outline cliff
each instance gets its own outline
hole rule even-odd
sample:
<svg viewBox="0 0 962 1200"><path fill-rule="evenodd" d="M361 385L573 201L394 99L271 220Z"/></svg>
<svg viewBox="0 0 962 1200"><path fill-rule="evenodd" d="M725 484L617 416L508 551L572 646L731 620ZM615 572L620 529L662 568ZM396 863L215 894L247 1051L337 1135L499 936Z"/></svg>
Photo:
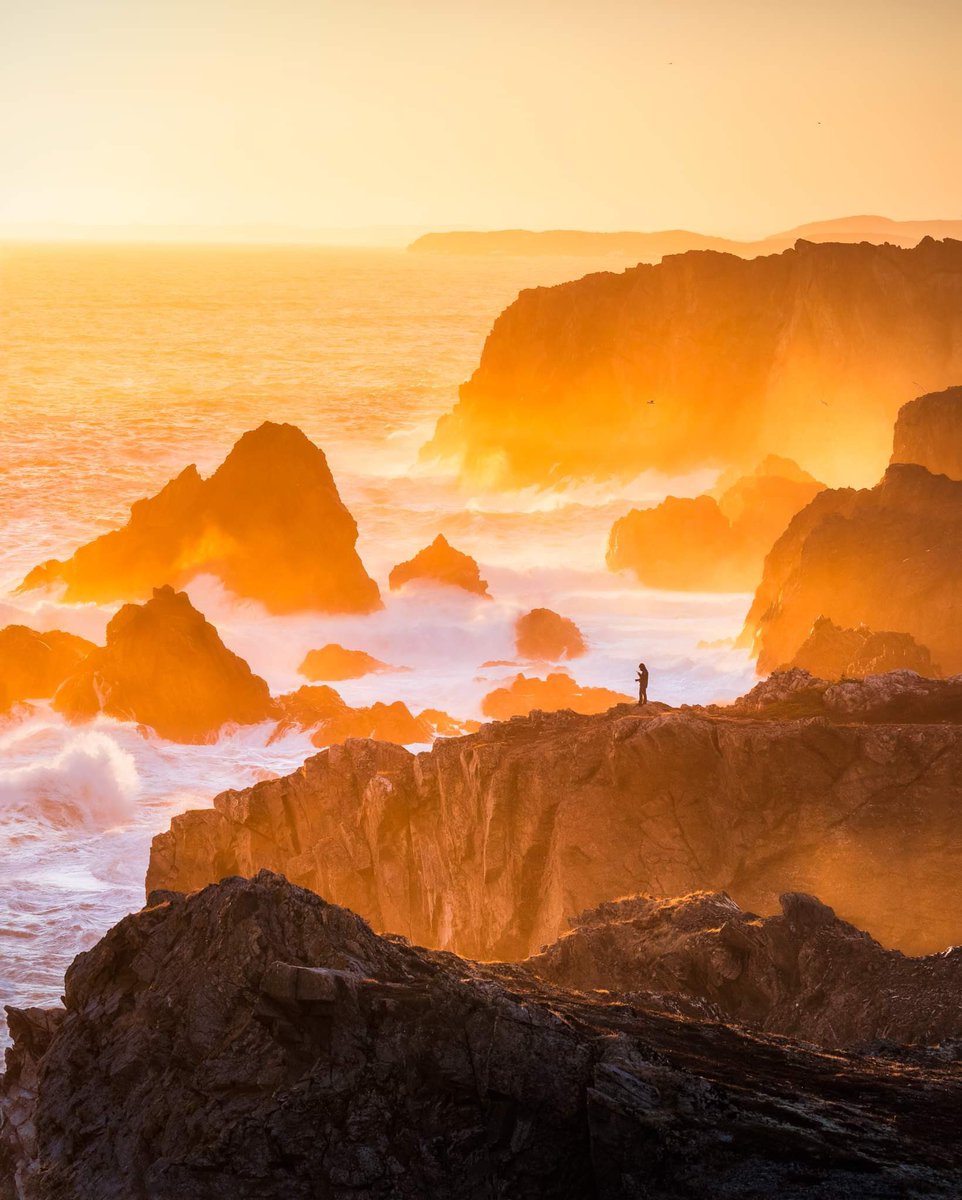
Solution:
<svg viewBox="0 0 962 1200"><path fill-rule="evenodd" d="M233 879L192 896L157 894L148 908L123 920L66 973L63 1010L10 1012L16 1039L0 1088L0 1195L28 1200L88 1200L140 1196L164 1200L266 1200L349 1195L365 1200L431 1196L435 1200L571 1200L589 1196L602 1200L744 1200L746 1196L848 1197L854 1200L958 1196L962 1181L957 1125L962 1086L951 1058L902 1050L896 1058L834 1053L633 1006L612 995L587 996L542 983L522 967L480 965L376 936L354 915L266 873L251 881Z"/></svg>
<svg viewBox="0 0 962 1200"><path fill-rule="evenodd" d="M60 631L38 632L21 625L11 625L0 630L0 713L19 701L50 698L58 686L83 660L95 648L94 644L79 636Z"/></svg>
<svg viewBox="0 0 962 1200"><path fill-rule="evenodd" d="M441 419L424 455L449 461L472 487L544 486L582 478L628 477L651 467L674 473L708 465L748 467L771 452L793 459L830 484L877 478L889 456L892 423L899 405L922 386L935 391L957 380L962 370L962 242L924 240L916 247L798 243L783 253L749 260L710 251L693 251L615 274L595 274L560 286L525 290L495 322L474 375L462 386L457 407Z"/></svg>
<svg viewBox="0 0 962 1200"><path fill-rule="evenodd" d="M481 578L478 563L470 556L451 546L443 535L439 534L431 544L421 550L410 559L394 566L389 575L390 590L398 590L413 582L418 582L458 588L490 599L487 582Z"/></svg>
<svg viewBox="0 0 962 1200"><path fill-rule="evenodd" d="M785 890L816 893L842 916L889 945L914 953L934 952L958 941L962 920L962 724L959 683L896 677L895 682L838 684L827 705L824 683L796 673L805 685L796 717L780 715L777 696L756 694L747 708L679 711L623 706L600 716L540 715L487 725L474 735L444 740L416 756L397 746L354 740L310 758L294 775L219 795L211 808L179 815L152 846L147 885L188 891L233 874L250 875L265 866L366 917L378 930L393 930L424 944L479 958L523 958L559 936L569 917L614 897L643 892L677 896L700 889L725 890L745 908L772 913ZM913 680L932 691L921 706ZM932 717L940 693L953 698Z"/></svg>
<svg viewBox="0 0 962 1200"><path fill-rule="evenodd" d="M766 558L763 575L746 620L742 638L757 653L760 674L793 660L819 616L827 617L844 629L859 626L907 634L927 649L940 668L951 675L962 670L962 576L957 569L962 551L962 483L911 464L890 465L879 485L866 490L839 489L822 492L794 518Z"/></svg>
<svg viewBox="0 0 962 1200"><path fill-rule="evenodd" d="M794 463L772 455L759 464L751 474L726 482L717 498L708 494L689 499L669 496L660 504L649 509L633 510L615 522L610 532L606 560L609 570L630 569L645 586L675 590L718 591L752 591L759 582L765 555L794 515L825 487Z"/></svg>
<svg viewBox="0 0 962 1200"><path fill-rule="evenodd" d="M134 503L127 525L89 542L66 561L50 560L29 573L21 588L63 584L69 601L141 600L164 583L180 587L199 574L214 573L234 594L259 600L271 611L368 612L380 606L378 587L368 576L356 552L357 525L341 501L324 455L297 427L267 422L242 436L220 467L205 481L191 465L153 497Z"/></svg>
<svg viewBox="0 0 962 1200"><path fill-rule="evenodd" d="M274 711L266 682L252 673L247 663L225 647L214 627L191 604L185 593L175 593L170 586L155 589L153 598L141 606L129 604L120 609L107 626L106 647L94 649L56 691L52 706L72 720L88 719L100 712L124 720L133 720L152 727L163 738L186 743L213 741L225 723L250 724L266 720Z"/></svg>
<svg viewBox="0 0 962 1200"><path fill-rule="evenodd" d="M943 391L922 396L904 405L899 411L894 430L893 463L918 463L934 474L943 474L953 479L962 480L962 387L952 387Z"/></svg>

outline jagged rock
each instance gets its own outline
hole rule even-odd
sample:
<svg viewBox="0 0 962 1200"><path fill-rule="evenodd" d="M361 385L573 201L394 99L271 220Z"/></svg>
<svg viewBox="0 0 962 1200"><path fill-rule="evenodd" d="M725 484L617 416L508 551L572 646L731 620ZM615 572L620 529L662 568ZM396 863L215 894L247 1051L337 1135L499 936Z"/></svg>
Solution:
<svg viewBox="0 0 962 1200"><path fill-rule="evenodd" d="M962 387L955 386L943 391L922 396L906 404L899 410L894 433L893 463L915 463L923 466L934 474L943 474L955 480L962 480Z"/></svg>
<svg viewBox="0 0 962 1200"><path fill-rule="evenodd" d="M517 654L526 659L554 661L579 657L586 653L587 647L581 632L573 621L545 608L536 608L521 616L515 621L515 642Z"/></svg>
<svg viewBox="0 0 962 1200"><path fill-rule="evenodd" d="M294 726L314 731L310 740L315 746L322 747L340 744L351 738L372 738L401 745L431 742L435 730L429 721L413 715L404 703L398 701L391 703L375 702L372 706L350 707L334 689L323 685L303 686L296 691L277 698L276 703L282 717L277 733L282 733Z"/></svg>
<svg viewBox="0 0 962 1200"><path fill-rule="evenodd" d="M885 1039L901 1044L929 1044L962 1040L962 949L915 959L885 948L813 897L795 893L780 897L782 914L763 918L742 910L724 893L698 893L671 900L640 896L605 904L572 919L570 932L524 964L537 975L566 988L582 990L603 989L629 997L658 993L695 1002L711 1017L832 1047L853 1046Z"/></svg>
<svg viewBox="0 0 962 1200"><path fill-rule="evenodd" d="M775 672L730 706L710 708L715 713L748 714L774 720L792 719L807 716L817 716L838 722L851 721L882 723L962 723L962 675L938 681L907 670L899 670L877 675L833 682L817 678L799 667L785 671Z"/></svg>
<svg viewBox="0 0 962 1200"><path fill-rule="evenodd" d="M442 710L426 709L419 714L417 719L422 722L426 722L436 736L462 736L469 733L477 732L481 727L481 722L476 720L455 718Z"/></svg>
<svg viewBox="0 0 962 1200"><path fill-rule="evenodd" d="M645 586L675 590L718 591L748 591L757 587L766 553L797 512L825 487L792 461L769 455L751 474L723 483L718 498L706 494L691 499L671 496L655 507L641 510L634 509L614 523L610 532L606 561L610 570L631 569Z"/></svg>
<svg viewBox="0 0 962 1200"><path fill-rule="evenodd" d="M630 477L649 467L677 474L692 468L720 464L747 468L769 452L791 458L831 484L877 478L890 454L892 424L899 405L919 388L940 389L962 378L962 242L924 240L916 247L798 243L782 254L748 260L704 250L669 256L657 265L640 265L619 274L600 273L557 286L524 290L495 322L472 378L462 386L457 407L441 419L424 456L445 459L474 487L542 486L583 477Z"/></svg>
<svg viewBox="0 0 962 1200"><path fill-rule="evenodd" d="M11 625L0 630L0 712L21 701L50 698L60 684L95 647L94 643L76 635L60 631L38 632L21 625Z"/></svg>
<svg viewBox="0 0 962 1200"><path fill-rule="evenodd" d="M246 662L225 647L214 627L192 606L186 594L167 586L154 589L153 598L142 605L125 604L107 625L106 647L94 649L61 685L53 698L53 707L72 720L88 719L101 712L119 719L136 721L151 727L162 737L183 743L200 743L214 739L226 723L251 724L266 720L274 712L266 681L253 674Z"/></svg>
<svg viewBox="0 0 962 1200"><path fill-rule="evenodd" d="M337 644L331 643L321 648L310 650L305 656L297 671L311 682L335 682L359 678L369 674L397 670L363 651L347 649Z"/></svg>
<svg viewBox="0 0 962 1200"><path fill-rule="evenodd" d="M603 713L617 705L631 702L632 696L599 687L583 687L567 674L551 673L544 679L518 674L507 687L496 688L484 696L481 706L483 715L496 720L507 720L516 716L526 716L534 710L549 712L565 710L585 714Z"/></svg>
<svg viewBox="0 0 962 1200"><path fill-rule="evenodd" d="M441 739L417 757L397 746L353 740L311 758L292 776L217 796L212 807L178 816L152 846L147 886L188 891L232 874L250 875L265 866L365 916L377 929L399 931L417 942L484 959L525 957L560 935L569 917L612 897L642 892L676 896L700 889L725 890L747 909L772 913L785 890L812 892L885 944L912 953L931 953L962 940L962 724L860 722L857 715L826 710L817 680L815 699L793 720L740 708L677 712L656 705L619 707L603 715L543 714L485 726L471 737ZM959 683L914 679L931 697L958 690ZM903 691L899 703L918 704L919 695ZM854 684L870 693L872 681Z"/></svg>
<svg viewBox="0 0 962 1200"><path fill-rule="evenodd" d="M443 535L439 534L431 544L420 551L411 559L396 565L390 572L389 583L391 590L398 590L413 581L420 581L458 588L489 598L487 582L481 578L477 562L470 556L452 547Z"/></svg>
<svg viewBox="0 0 962 1200"><path fill-rule="evenodd" d="M368 577L356 552L357 526L341 501L323 453L295 426L268 422L242 436L220 467L205 481L191 465L153 497L134 503L128 524L85 545L66 561L49 560L28 574L23 589L63 583L68 601L140 600L149 596L153 587L164 582L181 587L198 574L213 573L235 594L260 600L270 611L368 612L381 606L377 585Z"/></svg>
<svg viewBox="0 0 962 1200"><path fill-rule="evenodd" d="M949 675L962 670L962 576L958 569L962 548L962 484L917 465L890 465L879 485L860 491L845 489L823 491L794 518L765 560L763 576L746 620L742 641L755 647L760 674L792 661L818 617L824 616L843 627L867 627L907 634L930 651L933 660Z"/></svg>
<svg viewBox="0 0 962 1200"><path fill-rule="evenodd" d="M864 625L854 629L842 629L828 618L819 617L793 659L779 670L802 669L821 679L862 678L894 671L905 670L931 677L940 674L927 648L918 644L908 633L874 632Z"/></svg>
<svg viewBox="0 0 962 1200"><path fill-rule="evenodd" d="M5 1120L0 1136L19 1176L22 1200L95 1200L134 1196L165 1200L266 1200L351 1195L364 1200L430 1196L436 1200L595 1198L599 1200L744 1200L748 1195L823 1200L959 1195L962 1178L957 1122L962 1086L957 1070L903 1050L899 1060L818 1051L800 1045L559 990L520 967L475 964L375 936L358 917L264 873L251 881L232 879L193 896L152 896L152 907L123 920L67 971L64 1012L40 1060L33 1140L18 1142ZM17 1104L8 1073L0 1087L0 1105Z"/></svg>

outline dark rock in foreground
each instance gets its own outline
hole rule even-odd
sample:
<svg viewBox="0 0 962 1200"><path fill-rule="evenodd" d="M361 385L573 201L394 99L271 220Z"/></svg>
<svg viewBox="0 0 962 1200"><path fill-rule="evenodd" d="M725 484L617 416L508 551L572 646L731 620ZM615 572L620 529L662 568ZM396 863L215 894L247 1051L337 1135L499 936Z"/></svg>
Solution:
<svg viewBox="0 0 962 1200"><path fill-rule="evenodd" d="M233 879L192 896L159 895L74 962L65 979L66 1015L10 1014L17 1040L0 1093L6 1116L0 1135L0 1195L31 1200L306 1200L316 1197L549 1200L704 1200L956 1197L962 1188L962 1154L956 1133L962 1081L950 1057L901 1051L897 1058L821 1053L783 1040L651 1012L611 996L574 995L538 981L524 967L485 966L378 937L356 916L267 873L249 881Z"/></svg>

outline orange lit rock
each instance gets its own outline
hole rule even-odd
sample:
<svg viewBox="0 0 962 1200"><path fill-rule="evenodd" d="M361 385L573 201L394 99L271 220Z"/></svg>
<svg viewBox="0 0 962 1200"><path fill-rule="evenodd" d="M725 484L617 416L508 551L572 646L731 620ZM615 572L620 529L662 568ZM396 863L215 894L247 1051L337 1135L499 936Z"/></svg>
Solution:
<svg viewBox="0 0 962 1200"><path fill-rule="evenodd" d="M575 623L546 608L537 608L519 617L515 624L515 641L517 653L526 659L554 661L562 659L570 659L584 655L587 649L583 636Z"/></svg>
<svg viewBox="0 0 962 1200"><path fill-rule="evenodd" d="M962 484L914 464L893 464L877 487L861 490L843 489L824 491L798 513L771 550L743 632L743 643L754 647L762 675L794 659L818 618L824 616L843 628L867 627L910 635L948 675L962 670L962 493Z"/></svg>
<svg viewBox="0 0 962 1200"><path fill-rule="evenodd" d="M278 732L282 733L293 725L313 731L311 741L318 747L340 744L350 738L372 738L401 745L431 742L434 731L431 724L421 717L415 717L403 702L379 703L363 707L350 707L333 688L322 686L303 686L294 692L277 698L276 703L282 719Z"/></svg>
<svg viewBox="0 0 962 1200"><path fill-rule="evenodd" d="M452 717L443 710L425 709L418 716L418 720L428 724L436 736L460 736L475 732L481 728L481 722L474 720L464 720Z"/></svg>
<svg viewBox="0 0 962 1200"><path fill-rule="evenodd" d="M920 645L907 633L875 632L864 626L853 629L842 629L828 618L820 617L792 660L782 670L800 668L821 679L861 678L893 671L908 670L924 676L938 676L940 672L926 647Z"/></svg>
<svg viewBox="0 0 962 1200"><path fill-rule="evenodd" d="M765 555L790 521L824 486L789 460L770 455L750 475L738 478L726 486L723 482L718 499L706 494L692 499L671 497L651 509L633 510L613 524L606 559L609 570L631 569L645 586L675 590L716 591L750 591L758 585Z"/></svg>
<svg viewBox="0 0 962 1200"><path fill-rule="evenodd" d="M893 463L916 463L925 467L934 474L943 474L957 480L962 480L962 387L953 387L940 392L922 396L904 405L899 411L894 432Z"/></svg>
<svg viewBox="0 0 962 1200"><path fill-rule="evenodd" d="M369 674L396 669L363 651L347 649L337 644L329 644L321 648L310 650L305 656L298 669L299 673L311 681L342 681L362 677Z"/></svg>
<svg viewBox="0 0 962 1200"><path fill-rule="evenodd" d="M543 486L579 478L626 478L651 467L673 473L710 465L748 467L770 452L804 463L817 477L833 484L877 479L890 455L892 421L905 396L945 387L962 378L962 242L927 238L913 249L882 245L799 242L781 254L747 260L713 251L692 251L619 273L597 273L559 286L527 289L496 319L472 378L461 387L458 405L440 420L424 456L447 460L472 487Z"/></svg>
<svg viewBox="0 0 962 1200"><path fill-rule="evenodd" d="M202 743L214 739L223 724L253 724L271 717L273 709L266 681L253 674L245 661L225 647L214 627L192 606L186 594L166 586L154 590L153 598L142 605L126 604L108 623L105 648L95 648L60 686L53 699L53 707L72 720L90 718L101 712L119 719L139 722L153 728L161 737L182 743Z"/></svg>
<svg viewBox="0 0 962 1200"><path fill-rule="evenodd" d="M365 571L355 549L358 527L341 501L323 453L295 426L267 422L242 436L220 467L205 481L191 465L153 497L133 504L128 524L81 547L68 561L49 560L28 574L23 589L64 582L68 601L104 601L145 598L161 582L181 586L200 573L213 573L236 595L257 599L273 612L312 610L332 612L368 612L381 605L377 586Z"/></svg>
<svg viewBox="0 0 962 1200"><path fill-rule="evenodd" d="M487 582L481 579L478 564L472 557L453 548L440 533L431 544L417 553L413 558L397 565L390 571L389 582L390 590L398 590L410 582L419 580L459 588L489 598Z"/></svg>
<svg viewBox="0 0 962 1200"><path fill-rule="evenodd" d="M60 631L40 633L21 625L10 625L0 631L0 711L19 701L49 698L64 679L96 648L94 644L79 636Z"/></svg>
<svg viewBox="0 0 962 1200"><path fill-rule="evenodd" d="M551 673L544 679L528 677L518 674L509 686L493 690L485 696L482 702L482 711L485 716L498 720L506 720L516 716L524 716L535 710L550 712L568 709L577 713L592 714L604 712L616 705L633 702L633 697L598 687L583 687L565 673Z"/></svg>

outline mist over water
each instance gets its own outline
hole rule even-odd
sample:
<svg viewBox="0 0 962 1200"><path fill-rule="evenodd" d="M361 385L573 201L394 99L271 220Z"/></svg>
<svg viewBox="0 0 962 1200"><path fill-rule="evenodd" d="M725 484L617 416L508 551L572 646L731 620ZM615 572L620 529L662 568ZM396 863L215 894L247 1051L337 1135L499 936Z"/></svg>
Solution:
<svg viewBox="0 0 962 1200"><path fill-rule="evenodd" d="M29 568L125 521L130 503L155 491L192 461L209 474L243 432L267 420L294 422L326 452L342 497L358 522L360 556L381 587L386 607L368 617L270 616L257 604L230 596L215 578L198 578L187 589L193 602L277 693L303 684L296 668L307 650L334 641L407 669L334 685L351 705L403 699L412 709L441 708L458 717L478 717L483 694L523 668L482 668L483 662L514 659L513 619L533 606L547 605L579 623L591 651L569 667L579 682L631 692L635 665L643 656L652 670L651 695L671 702L724 700L745 691L753 675L746 656L722 644L739 632L748 597L650 592L603 566L608 529L630 507L703 490L714 481L705 473L674 480L647 474L624 486L585 485L559 493L526 492L491 497L464 495L442 468L419 465L416 453L475 366L493 319L523 287L560 282L594 269L621 269L610 261L443 259L393 253L272 248L80 247L0 248L0 280L6 344L0 377L4 429L0 444L0 622L71 631L100 642L115 605L61 605L55 595L12 593ZM141 902L149 839L179 811L207 804L218 791L293 770L314 750L303 733L267 745L270 724L225 734L214 746L176 746L108 718L74 729L43 704L0 725L0 1001L20 1005L55 1001L70 959ZM493 600L433 588L388 592L387 572L440 533L479 561Z"/></svg>

